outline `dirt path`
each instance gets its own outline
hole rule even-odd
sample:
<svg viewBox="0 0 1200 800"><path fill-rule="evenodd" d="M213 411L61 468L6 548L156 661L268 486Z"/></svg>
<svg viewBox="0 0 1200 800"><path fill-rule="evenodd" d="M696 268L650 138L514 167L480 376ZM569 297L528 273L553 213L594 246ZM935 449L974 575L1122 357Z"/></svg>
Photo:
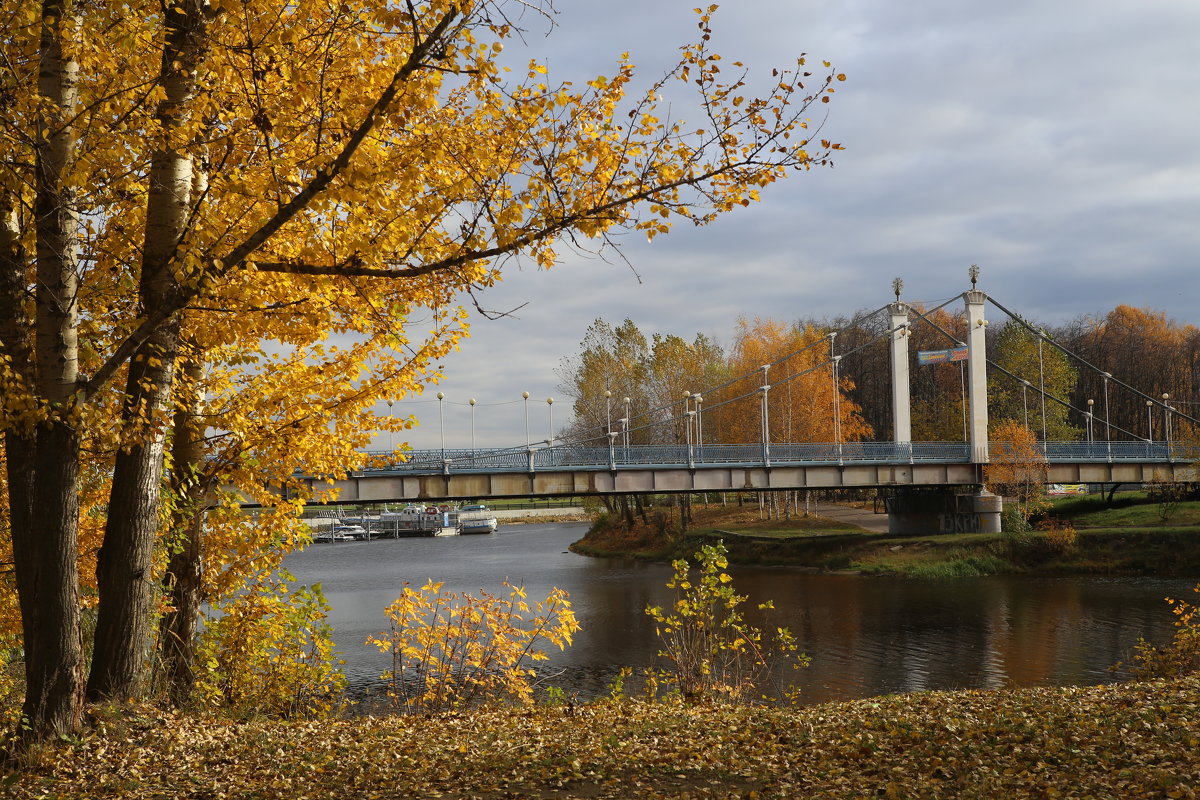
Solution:
<svg viewBox="0 0 1200 800"><path fill-rule="evenodd" d="M841 522L852 524L874 532L883 533L888 532L888 516L884 514L876 514L871 509L830 503L813 503L811 507L812 512L821 516Z"/></svg>

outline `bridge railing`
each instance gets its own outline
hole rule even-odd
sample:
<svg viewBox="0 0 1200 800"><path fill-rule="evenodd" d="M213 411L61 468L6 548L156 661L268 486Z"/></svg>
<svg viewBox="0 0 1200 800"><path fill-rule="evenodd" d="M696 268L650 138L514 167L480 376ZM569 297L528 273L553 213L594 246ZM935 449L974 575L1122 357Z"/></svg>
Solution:
<svg viewBox="0 0 1200 800"><path fill-rule="evenodd" d="M1200 447L1177 442L1147 441L1089 442L1048 442L1038 446L1049 462L1082 462L1153 461L1187 463L1200 460Z"/></svg>
<svg viewBox="0 0 1200 800"><path fill-rule="evenodd" d="M970 446L962 442L850 442L846 443L772 443L765 449L762 444L722 444L605 446L570 444L489 450L448 449L410 451L404 461L384 461L392 454L380 452L370 453L374 464L360 472L374 474L494 472L533 472L566 468L583 470L720 467L747 468L788 465L966 463L971 459ZM1041 453L1050 463L1117 462L1143 462L1186 463L1200 460L1200 448L1175 442L1115 441L1111 442L1051 442L1038 445Z"/></svg>
<svg viewBox="0 0 1200 800"><path fill-rule="evenodd" d="M641 445L607 447L570 444L525 449L481 450L421 450L408 453L404 461L381 462L390 454L379 452L370 453L375 466L363 468L362 473L500 472L535 471L562 468L586 469L637 468L749 467L843 463L869 463L966 462L970 455L969 446L963 443L927 443L853 442L840 444L818 443L771 444L766 450L761 444Z"/></svg>

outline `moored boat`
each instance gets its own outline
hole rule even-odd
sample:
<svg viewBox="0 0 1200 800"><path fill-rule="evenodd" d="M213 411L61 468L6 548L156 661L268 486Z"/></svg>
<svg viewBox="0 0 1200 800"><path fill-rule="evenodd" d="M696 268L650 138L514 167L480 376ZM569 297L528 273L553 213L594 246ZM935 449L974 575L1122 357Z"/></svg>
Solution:
<svg viewBox="0 0 1200 800"><path fill-rule="evenodd" d="M499 525L496 517L485 505L467 505L458 509L457 520L457 529L460 534L489 534L495 532Z"/></svg>
<svg viewBox="0 0 1200 800"><path fill-rule="evenodd" d="M350 525L344 524L333 527L332 534L332 541L351 541L368 539L369 535L366 529L360 525Z"/></svg>
<svg viewBox="0 0 1200 800"><path fill-rule="evenodd" d="M383 511L373 525L372 533L376 535L393 536L428 536L453 535L458 533L457 527L451 522L449 511L435 506L424 506L410 505L399 511Z"/></svg>

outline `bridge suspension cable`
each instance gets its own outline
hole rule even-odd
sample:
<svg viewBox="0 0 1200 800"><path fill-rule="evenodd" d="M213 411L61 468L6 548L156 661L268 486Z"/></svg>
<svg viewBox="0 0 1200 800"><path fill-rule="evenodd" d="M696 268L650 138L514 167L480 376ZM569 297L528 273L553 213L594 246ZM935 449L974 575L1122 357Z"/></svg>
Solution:
<svg viewBox="0 0 1200 800"><path fill-rule="evenodd" d="M1082 414L1091 413L1074 406L1069 402L1045 391L1044 386L1035 387L1027 381L1004 367L990 358L986 360L988 365L1028 388L1038 392L1043 403L1043 441L1046 440L1044 420L1045 422L1044 400L1049 399L1070 410L1076 411ZM926 322L952 342L961 345L959 340L931 319L925 319ZM1106 420L1106 429L1114 429L1135 439L1141 439L1136 434ZM1039 333L1023 320L1013 317L1033 332ZM1000 308L1006 313L1013 316L1007 309ZM1060 348L1065 352L1071 355L1066 349Z"/></svg>
<svg viewBox="0 0 1200 800"><path fill-rule="evenodd" d="M695 414L699 443L704 444L699 420L701 395L708 398L702 410L711 413L761 394L764 405L764 445L770 436L765 412L768 391L790 384L814 373L833 367L834 391L834 437L840 443L840 399L839 362L923 321L959 347L965 343L937 323L932 317L939 311L954 302L967 297L967 293L959 293L928 309L918 309L905 302L905 322L888 326L872 337L866 338L841 354L836 353L836 338L850 329L862 329L867 322L893 306L892 302L858 316L824 335L761 366L717 384L701 387L699 391L686 393L682 400L677 399L631 414L627 403L625 417L620 420L626 446L631 433L661 429L683 422L688 425L687 436L692 436L692 419ZM1171 416L1200 426L1200 418L1183 407L1193 405L1185 401L1167 402L1165 395L1159 399L1110 374L1063 345L994 298L986 295L985 300L1038 338L1038 373L1036 385L990 358L985 361L990 368L1020 384L1023 392L1033 388L1041 405L1042 439L1047 440L1047 400L1086 418L1089 432L1095 418L1091 408L1081 408L1047 390L1043 346L1047 342L1074 362L1104 379L1106 436L1114 432L1138 440L1144 438L1108 418L1108 383L1146 401L1148 409L1159 406L1165 412L1164 432L1169 431ZM590 435L591 426L569 437L555 438L551 420L551 438L543 442L546 447L587 445L596 441L616 442L610 417L599 435ZM767 382L768 371L821 346L829 341L829 355L817 362ZM734 396L719 398L723 391L760 373L764 374L762 384ZM544 447L539 441L492 452L524 452ZM522 401L512 401L482 405L510 405ZM1150 422L1147 439L1153 439L1153 426ZM665 436L652 437L664 441Z"/></svg>
<svg viewBox="0 0 1200 800"><path fill-rule="evenodd" d="M1105 379L1155 405L1166 407L1166 403L1113 376L1057 342L1044 331L1036 328L1022 317L989 296L988 301L1032 333L1039 337L1039 341L1045 341L1080 364L1100 375ZM1200 426L1200 420L1172 406L1169 412Z"/></svg>

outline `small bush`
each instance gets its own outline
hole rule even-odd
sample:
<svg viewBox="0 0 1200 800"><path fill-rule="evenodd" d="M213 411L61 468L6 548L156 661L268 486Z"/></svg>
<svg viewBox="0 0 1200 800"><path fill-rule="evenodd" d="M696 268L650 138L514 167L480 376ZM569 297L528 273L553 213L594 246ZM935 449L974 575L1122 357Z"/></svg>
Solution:
<svg viewBox="0 0 1200 800"><path fill-rule="evenodd" d="M1062 555L1068 553L1074 546L1077 540L1077 531L1071 522L1052 517L1048 517L1041 522L1039 527L1043 534L1047 548L1055 555Z"/></svg>
<svg viewBox="0 0 1200 800"><path fill-rule="evenodd" d="M223 709L242 716L262 714L277 716L318 715L329 713L339 701L345 682L332 648L331 628L325 621L329 608L318 584L293 590L285 583L272 579L261 581L214 610L206 625L197 651L194 699L206 707Z"/></svg>
<svg viewBox="0 0 1200 800"><path fill-rule="evenodd" d="M842 553L827 558L823 565L825 569L834 571L850 569L853 563L852 558L847 554Z"/></svg>
<svg viewBox="0 0 1200 800"><path fill-rule="evenodd" d="M1005 573L1012 570L1011 563L1000 557L987 553L974 553L967 551L956 552L948 561L929 563L913 563L903 570L903 574L913 578L940 579L973 578Z"/></svg>
<svg viewBox="0 0 1200 800"><path fill-rule="evenodd" d="M796 638L785 628L777 628L773 637L766 641L758 629L745 622L738 608L748 598L736 594L731 585L731 578L724 570L728 567L727 552L722 542L704 546L695 554L700 573L694 580L690 575L690 563L683 559L674 561L675 576L666 585L676 591L676 600L670 612L656 606L647 607L646 613L653 618L663 649L658 653L671 664L662 676L687 700L727 699L733 701L745 701L752 696L762 681L774 668L785 666L806 667L809 657L799 652ZM758 606L762 609L771 608L768 603Z"/></svg>
<svg viewBox="0 0 1200 800"><path fill-rule="evenodd" d="M1149 486L1148 499L1158 507L1160 521L1165 525L1174 514L1187 495L1187 484L1171 483L1160 479L1156 473L1154 479Z"/></svg>
<svg viewBox="0 0 1200 800"><path fill-rule="evenodd" d="M1135 677L1144 679L1181 677L1200 672L1200 609L1186 601L1166 598L1176 617L1173 641L1160 648L1141 638L1134 649L1133 662L1130 667L1131 674ZM1200 592L1199 584L1192 591Z"/></svg>
<svg viewBox="0 0 1200 800"><path fill-rule="evenodd" d="M1033 529L1028 519L1016 505L1005 505L1001 512L1001 528L1004 533L1015 534L1022 534L1027 533Z"/></svg>
<svg viewBox="0 0 1200 800"><path fill-rule="evenodd" d="M533 680L537 673L527 664L548 659L538 646L544 642L565 650L579 627L565 591L554 588L544 601L530 607L523 588L504 583L510 594L506 598L481 591L478 596L442 591L442 584L429 581L418 591L405 586L400 597L386 609L391 622L390 632L367 640L392 656L393 668L382 677L389 682L389 695L395 708L408 712L433 713L507 697L528 705L533 699Z"/></svg>

